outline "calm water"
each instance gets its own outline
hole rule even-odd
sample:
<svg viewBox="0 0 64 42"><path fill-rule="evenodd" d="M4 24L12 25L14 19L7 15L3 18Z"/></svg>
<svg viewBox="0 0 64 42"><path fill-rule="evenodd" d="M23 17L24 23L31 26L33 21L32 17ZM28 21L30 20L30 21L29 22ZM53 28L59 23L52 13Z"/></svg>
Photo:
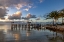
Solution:
<svg viewBox="0 0 64 42"><path fill-rule="evenodd" d="M1 24L0 25L0 42L64 42L64 33L59 32L55 32L45 29L41 28L43 29L30 29L30 30L27 28L28 29L22 28L19 30L20 29L16 30L11 30L11 25L9 24L3 24L5 25Z"/></svg>

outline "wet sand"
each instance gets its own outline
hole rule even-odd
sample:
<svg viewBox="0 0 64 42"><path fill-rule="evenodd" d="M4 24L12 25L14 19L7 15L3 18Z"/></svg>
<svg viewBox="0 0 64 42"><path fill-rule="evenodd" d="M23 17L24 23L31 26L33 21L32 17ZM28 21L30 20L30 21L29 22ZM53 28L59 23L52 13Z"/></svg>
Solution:
<svg viewBox="0 0 64 42"><path fill-rule="evenodd" d="M64 33L62 32L63 33L58 32L54 31L56 32L42 28L40 29L32 28L34 29L24 28L20 28L20 31L19 29L15 30L11 30L11 25L7 25L9 24L5 25L0 25L0 42L64 42Z"/></svg>

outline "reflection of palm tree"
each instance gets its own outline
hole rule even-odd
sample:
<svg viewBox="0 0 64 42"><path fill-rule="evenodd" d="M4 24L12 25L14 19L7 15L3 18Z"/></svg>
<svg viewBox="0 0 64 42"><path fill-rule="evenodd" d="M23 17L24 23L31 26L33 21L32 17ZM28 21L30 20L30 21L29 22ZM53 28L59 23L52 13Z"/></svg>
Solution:
<svg viewBox="0 0 64 42"><path fill-rule="evenodd" d="M53 19L53 26L55 21L56 22L57 19L58 21L59 15L57 11L52 11L52 12L47 15L46 14L46 19Z"/></svg>
<svg viewBox="0 0 64 42"><path fill-rule="evenodd" d="M49 38L49 42L53 42L51 41L56 42L58 41L56 40L61 40L62 42L62 38L58 36L57 37L53 38L55 37Z"/></svg>
<svg viewBox="0 0 64 42"><path fill-rule="evenodd" d="M57 40L59 40L63 41L62 37L58 36L49 37L47 34L47 37L49 41L50 42L57 42Z"/></svg>
<svg viewBox="0 0 64 42"><path fill-rule="evenodd" d="M64 39L64 32L62 33L63 37L63 41Z"/></svg>
<svg viewBox="0 0 64 42"><path fill-rule="evenodd" d="M49 42L57 42L59 40L62 42L64 42L64 38L61 37L63 36L58 36L56 31L56 34L51 37L48 35L45 36L48 38ZM62 34L64 37L64 32ZM55 35L56 35L56 36L55 37Z"/></svg>

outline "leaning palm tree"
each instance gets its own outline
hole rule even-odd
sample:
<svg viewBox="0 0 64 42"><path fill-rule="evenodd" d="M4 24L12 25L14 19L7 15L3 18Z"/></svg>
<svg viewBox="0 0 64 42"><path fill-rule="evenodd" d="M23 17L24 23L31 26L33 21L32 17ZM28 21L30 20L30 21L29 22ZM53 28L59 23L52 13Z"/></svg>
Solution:
<svg viewBox="0 0 64 42"><path fill-rule="evenodd" d="M49 19L53 19L53 26L55 21L56 24L57 19L58 21L59 15L57 11L53 11L49 13L46 18Z"/></svg>
<svg viewBox="0 0 64 42"><path fill-rule="evenodd" d="M62 19L62 25L63 23L64 18L63 20L64 17L64 9L62 9L61 11L60 9L59 15Z"/></svg>

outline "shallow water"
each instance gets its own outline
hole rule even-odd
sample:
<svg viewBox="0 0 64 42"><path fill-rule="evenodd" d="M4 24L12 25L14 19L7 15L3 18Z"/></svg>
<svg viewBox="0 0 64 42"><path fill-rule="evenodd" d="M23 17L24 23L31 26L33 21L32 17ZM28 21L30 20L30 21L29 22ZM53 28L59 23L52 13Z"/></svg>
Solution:
<svg viewBox="0 0 64 42"><path fill-rule="evenodd" d="M41 28L42 29L30 29L30 30L27 28L22 28L19 30L20 29L15 30L11 30L11 25L9 24L0 24L0 42L64 42L64 33L60 32L56 32L49 30Z"/></svg>

